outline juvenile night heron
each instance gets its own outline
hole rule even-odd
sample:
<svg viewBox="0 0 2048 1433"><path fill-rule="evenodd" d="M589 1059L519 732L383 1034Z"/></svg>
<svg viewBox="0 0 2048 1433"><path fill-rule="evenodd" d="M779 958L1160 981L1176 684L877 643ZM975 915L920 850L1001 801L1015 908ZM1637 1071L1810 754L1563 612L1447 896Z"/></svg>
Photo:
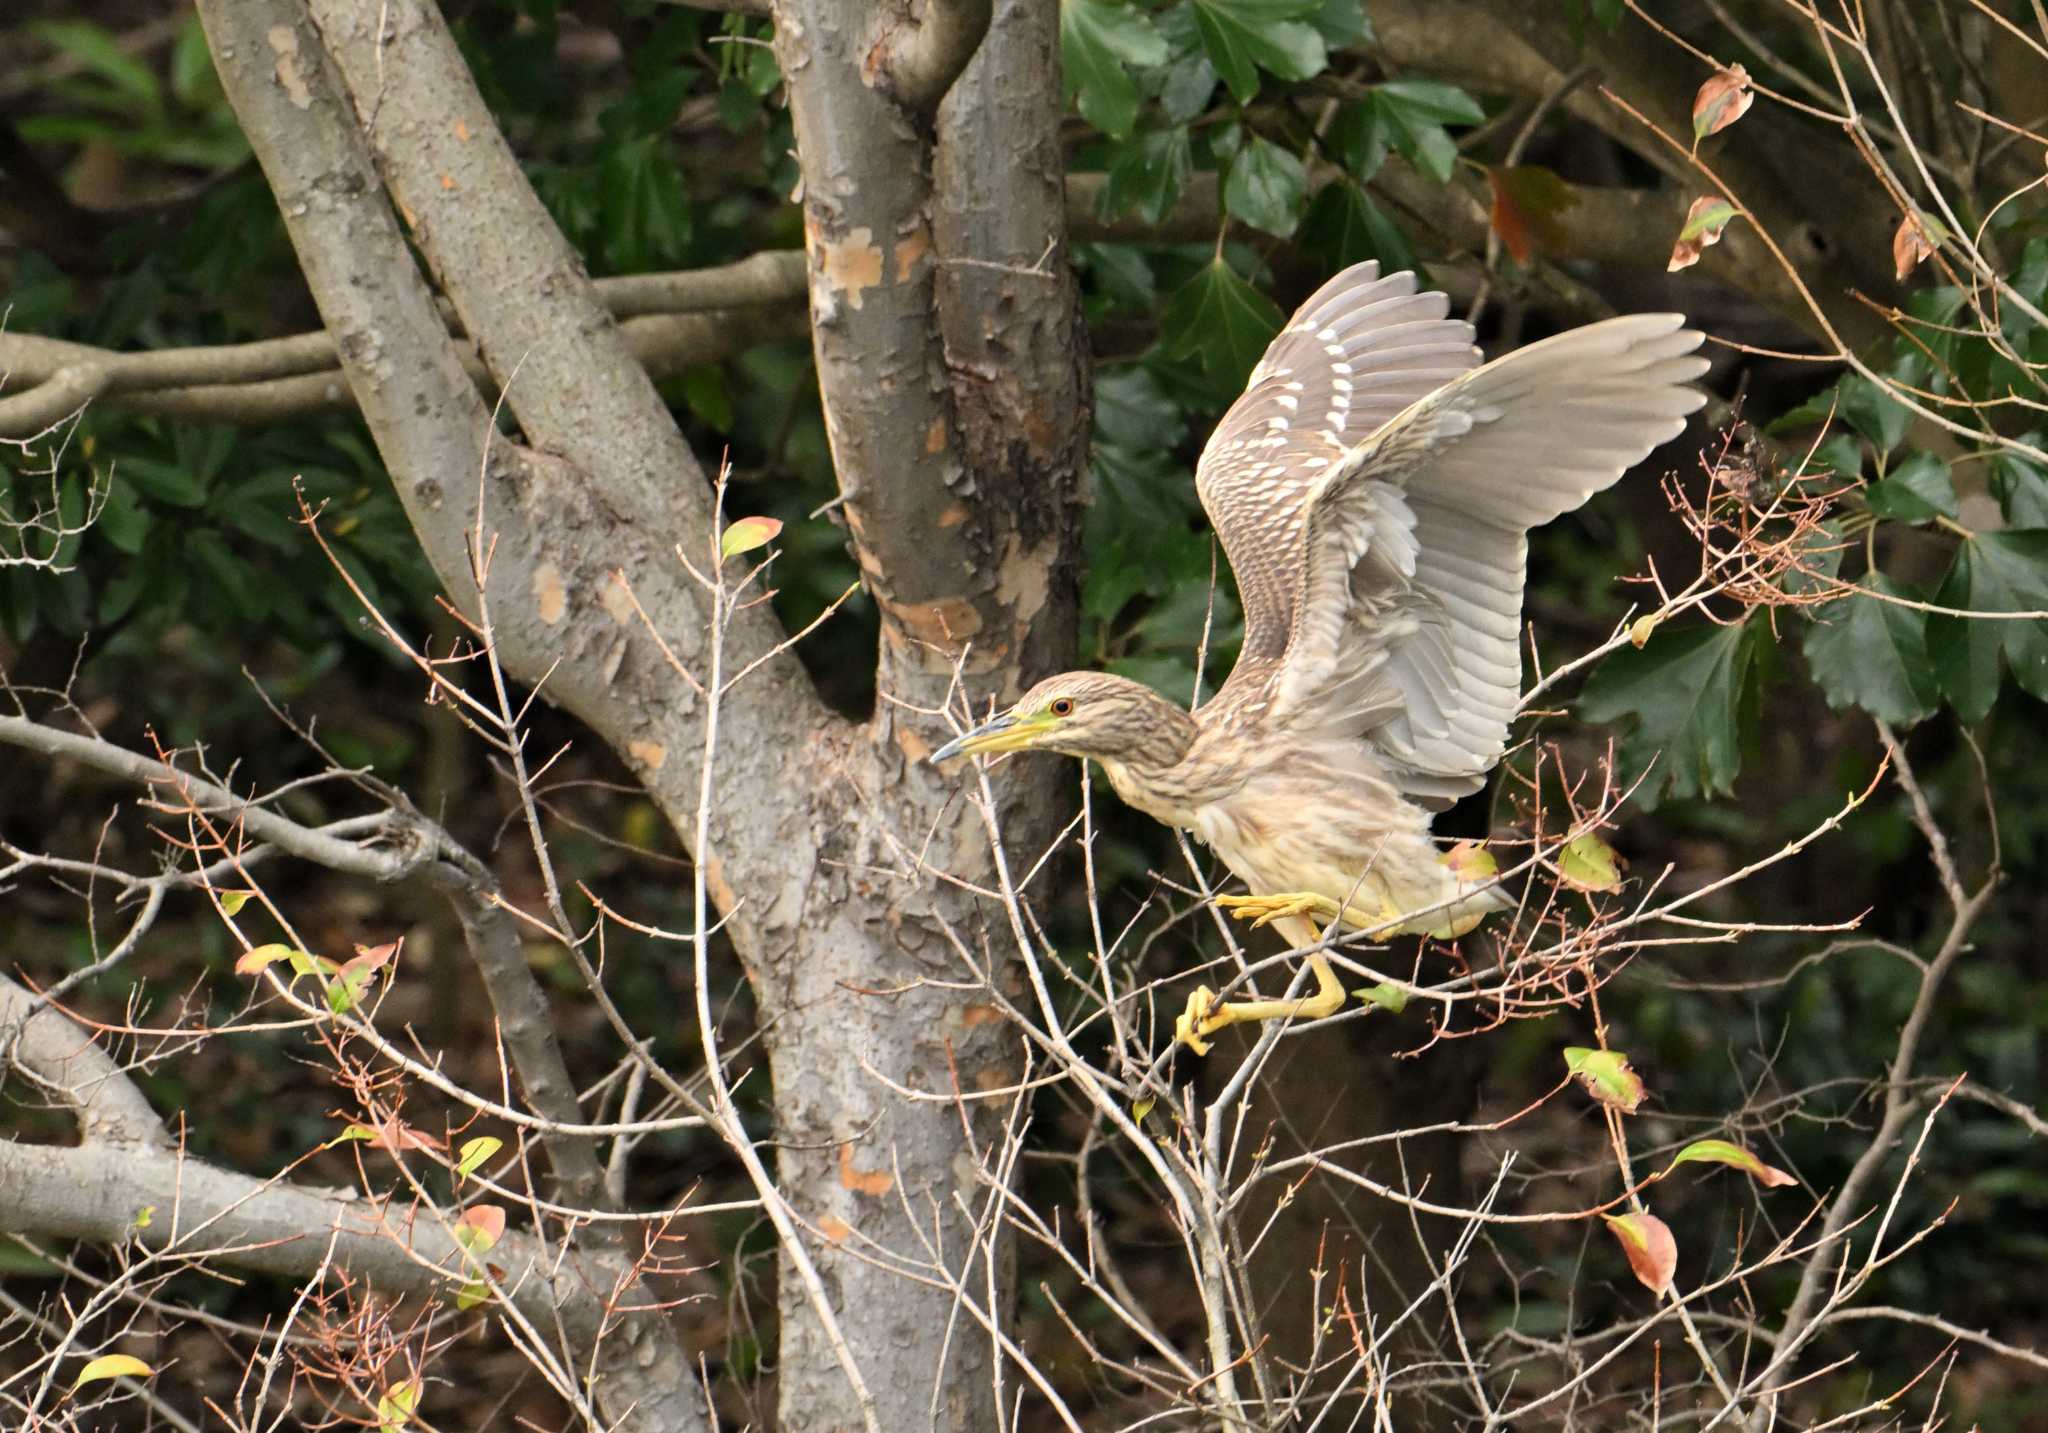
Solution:
<svg viewBox="0 0 2048 1433"><path fill-rule="evenodd" d="M1307 300L1271 345L1197 464L1197 489L1238 581L1245 623L1241 655L1217 697L1190 715L1133 680L1081 671L1041 681L1010 710L934 752L934 762L959 754L1046 750L1099 761L1123 801L1200 838L1249 886L1249 896L1218 898L1240 917L1274 922L1297 948L1319 943L1318 920L1378 934L1461 935L1508 902L1497 890L1464 881L1441 861L1429 831L1433 814L1481 786L1501 755L1520 692L1519 632L1528 531L1576 508L1680 431L1705 397L1689 385L1706 371L1700 335L1673 313L1621 316L1547 339L1481 365L1470 325L1447 317L1448 299L1367 262L1341 272ZM1335 1014L1346 995L1321 953L1310 954L1317 993L1302 999L1219 1002L1200 987L1177 1023L1178 1037L1203 1054L1206 1037L1235 1022Z"/></svg>

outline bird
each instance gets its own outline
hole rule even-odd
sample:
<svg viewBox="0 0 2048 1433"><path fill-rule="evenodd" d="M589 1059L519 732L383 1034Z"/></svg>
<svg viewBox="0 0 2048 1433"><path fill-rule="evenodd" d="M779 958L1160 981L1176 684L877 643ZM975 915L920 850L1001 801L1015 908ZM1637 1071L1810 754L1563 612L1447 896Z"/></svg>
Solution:
<svg viewBox="0 0 2048 1433"><path fill-rule="evenodd" d="M1430 831L1434 815L1482 786L1501 757L1521 693L1520 635L1528 532L1575 509L1679 433L1704 401L1702 335L1675 312L1622 315L1563 332L1484 363L1470 324L1450 317L1450 299L1369 260L1339 272L1304 302L1270 344L1196 464L1196 489L1237 581L1245 625L1239 658L1215 697L1190 712L1130 678L1084 670L1041 680L1010 707L932 752L931 760L1042 750L1096 761L1124 803L1198 838L1248 889L1216 899L1236 916L1275 926L1307 959L1317 990L1299 999L1222 1001L1200 985L1175 1023L1177 1040L1203 1055L1214 1033L1235 1023L1334 1015L1348 1000L1320 948L1324 928L1456 939L1511 902L1501 888L1447 861Z"/></svg>

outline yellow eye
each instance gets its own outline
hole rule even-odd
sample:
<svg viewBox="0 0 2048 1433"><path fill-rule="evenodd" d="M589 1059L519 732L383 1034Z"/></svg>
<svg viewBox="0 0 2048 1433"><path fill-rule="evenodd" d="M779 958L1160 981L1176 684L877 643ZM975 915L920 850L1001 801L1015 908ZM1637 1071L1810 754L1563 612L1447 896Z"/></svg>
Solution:
<svg viewBox="0 0 2048 1433"><path fill-rule="evenodd" d="M1060 697L1053 700L1049 705L1048 709L1055 717L1066 717L1072 713L1075 705L1072 699L1067 697Z"/></svg>

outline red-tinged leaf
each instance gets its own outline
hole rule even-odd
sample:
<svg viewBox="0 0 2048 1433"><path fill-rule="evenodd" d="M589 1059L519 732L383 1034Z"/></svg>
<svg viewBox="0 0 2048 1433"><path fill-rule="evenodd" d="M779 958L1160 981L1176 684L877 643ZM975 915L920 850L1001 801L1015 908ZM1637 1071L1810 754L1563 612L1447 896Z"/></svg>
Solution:
<svg viewBox="0 0 2048 1433"><path fill-rule="evenodd" d="M1695 97L1692 113L1695 142L1729 127L1739 120L1752 104L1751 78L1744 67L1739 63L1717 72L1702 84Z"/></svg>
<svg viewBox="0 0 2048 1433"><path fill-rule="evenodd" d="M1705 248L1718 242L1726 226L1736 212L1732 202L1717 196L1703 196L1693 201L1680 235L1674 245L1667 267L1671 272L1694 265Z"/></svg>
<svg viewBox="0 0 2048 1433"><path fill-rule="evenodd" d="M305 956L306 954L282 943L272 943L253 948L238 958L234 968L237 974L257 974L275 961Z"/></svg>
<svg viewBox="0 0 2048 1433"><path fill-rule="evenodd" d="M1925 259L1932 256L1948 235L1947 227L1923 212L1916 210L1903 216L1893 236L1892 247L1896 277L1903 281Z"/></svg>
<svg viewBox="0 0 2048 1433"><path fill-rule="evenodd" d="M358 1122L349 1124L335 1141L364 1140L373 1148L396 1152L433 1149L441 1147L441 1141L404 1123L393 1115L375 1126Z"/></svg>
<svg viewBox="0 0 2048 1433"><path fill-rule="evenodd" d="M380 968L391 960L399 950L401 942L394 941L383 945L372 947L359 944L355 946L357 956L344 964L344 971L360 968L371 970Z"/></svg>
<svg viewBox="0 0 2048 1433"><path fill-rule="evenodd" d="M453 1236L461 1247L470 1254L479 1255L488 1251L502 1238L506 1225L506 1212L500 1205L477 1205L464 1210L454 1226Z"/></svg>
<svg viewBox="0 0 2048 1433"><path fill-rule="evenodd" d="M74 1391L90 1383L121 1377L147 1378L155 1374L153 1367L140 1359L127 1354L108 1354L92 1359L81 1369L73 1384Z"/></svg>
<svg viewBox="0 0 2048 1433"><path fill-rule="evenodd" d="M1440 862L1462 883L1476 885L1490 881L1498 875L1498 865L1495 857L1481 842L1466 839L1457 843L1439 857Z"/></svg>
<svg viewBox="0 0 2048 1433"><path fill-rule="evenodd" d="M1534 165L1489 168L1488 174L1492 195L1491 219L1494 228L1516 263L1526 265L1537 251L1558 251L1567 248L1567 235L1556 217L1580 202L1577 192L1548 167Z"/></svg>
<svg viewBox="0 0 2048 1433"><path fill-rule="evenodd" d="M1568 842L1558 852L1558 866L1561 879L1570 886L1581 891L1610 891L1618 889L1621 883L1619 873L1622 859L1599 835L1585 831Z"/></svg>
<svg viewBox="0 0 2048 1433"><path fill-rule="evenodd" d="M1568 1046L1563 1053L1568 1070L1599 1103L1630 1113L1636 1110L1645 1096L1647 1087L1630 1066L1626 1055L1619 1051Z"/></svg>
<svg viewBox="0 0 2048 1433"><path fill-rule="evenodd" d="M1743 1170L1765 1187L1795 1186L1800 1182L1789 1173L1763 1163L1755 1154L1732 1142L1715 1139L1703 1139L1690 1143L1674 1157L1667 1171L1687 1162L1713 1162Z"/></svg>
<svg viewBox="0 0 2048 1433"><path fill-rule="evenodd" d="M1675 1241L1667 1225L1655 1216L1645 1213L1631 1213L1619 1216L1601 1216L1622 1246L1633 1273L1645 1287L1660 1296L1670 1288L1675 1272L1677 1253Z"/></svg>
<svg viewBox="0 0 2048 1433"><path fill-rule="evenodd" d="M720 559L725 559L762 547L779 534L784 525L780 520L764 516L750 516L736 521L728 526L720 537Z"/></svg>

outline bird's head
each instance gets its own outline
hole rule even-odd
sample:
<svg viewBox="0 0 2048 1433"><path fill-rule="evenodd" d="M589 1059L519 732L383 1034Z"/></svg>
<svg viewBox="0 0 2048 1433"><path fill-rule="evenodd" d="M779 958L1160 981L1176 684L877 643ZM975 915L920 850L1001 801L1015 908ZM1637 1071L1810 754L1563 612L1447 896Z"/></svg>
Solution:
<svg viewBox="0 0 2048 1433"><path fill-rule="evenodd" d="M1181 758L1193 736L1193 723L1187 713L1136 681L1104 673L1072 672L1046 679L1029 690L1011 709L946 744L929 758L935 763L959 755L1044 750L1109 762L1169 765Z"/></svg>

